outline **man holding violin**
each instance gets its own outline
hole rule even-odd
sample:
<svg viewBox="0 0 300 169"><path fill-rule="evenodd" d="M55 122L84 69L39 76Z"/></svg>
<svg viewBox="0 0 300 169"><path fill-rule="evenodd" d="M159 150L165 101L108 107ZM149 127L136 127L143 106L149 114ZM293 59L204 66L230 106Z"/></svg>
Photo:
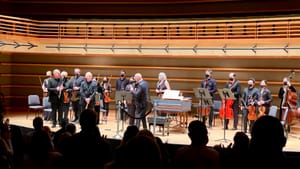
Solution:
<svg viewBox="0 0 300 169"><path fill-rule="evenodd" d="M243 113L243 130L246 134L248 125L248 119L250 123L249 126L249 131L251 132L252 127L254 123L257 118L257 112L258 100L260 97L260 93L259 89L255 87L255 80L254 78L250 78L248 81L248 87L245 88L242 95L242 102L241 109Z"/></svg>
<svg viewBox="0 0 300 169"><path fill-rule="evenodd" d="M261 80L260 85L260 97L258 103L258 113L259 111L258 117L265 115L268 115L269 113L270 108L272 100L272 97L271 92L267 87L267 81L265 80Z"/></svg>

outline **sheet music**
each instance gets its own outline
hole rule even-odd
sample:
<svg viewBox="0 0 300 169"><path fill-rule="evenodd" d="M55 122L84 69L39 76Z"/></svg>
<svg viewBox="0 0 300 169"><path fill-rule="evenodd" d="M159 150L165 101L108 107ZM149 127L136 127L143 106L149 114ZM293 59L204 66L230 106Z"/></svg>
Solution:
<svg viewBox="0 0 300 169"><path fill-rule="evenodd" d="M183 96L180 96L180 91L178 90L165 90L164 95L163 93L162 99L170 99L183 100Z"/></svg>

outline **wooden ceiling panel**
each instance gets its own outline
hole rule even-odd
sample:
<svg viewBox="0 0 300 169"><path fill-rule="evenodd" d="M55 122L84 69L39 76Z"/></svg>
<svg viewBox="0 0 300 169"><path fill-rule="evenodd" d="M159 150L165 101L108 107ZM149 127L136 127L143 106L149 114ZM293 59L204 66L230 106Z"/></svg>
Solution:
<svg viewBox="0 0 300 169"><path fill-rule="evenodd" d="M0 10L1 14L13 16L27 17L40 19L41 18L49 19L66 18L116 18L162 18L203 17L253 15L262 15L288 13L300 13L300 1L296 0L217 0L162 0L150 0L146 1L142 0L106 0L102 1L96 0L46 0L41 1L39 0L4 0L0 2Z"/></svg>

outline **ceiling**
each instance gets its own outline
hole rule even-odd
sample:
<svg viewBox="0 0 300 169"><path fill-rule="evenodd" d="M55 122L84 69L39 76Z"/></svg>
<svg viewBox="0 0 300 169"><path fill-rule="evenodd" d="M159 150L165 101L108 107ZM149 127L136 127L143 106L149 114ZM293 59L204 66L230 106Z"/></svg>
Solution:
<svg viewBox="0 0 300 169"><path fill-rule="evenodd" d="M261 15L294 14L300 13L300 0L147 0L83 0L0 0L0 13L4 15L24 17L28 18L45 19L49 20L54 19L61 19L63 20L73 18L77 19L84 18L108 19L121 18L131 19L142 18L179 18L214 17L221 17Z"/></svg>

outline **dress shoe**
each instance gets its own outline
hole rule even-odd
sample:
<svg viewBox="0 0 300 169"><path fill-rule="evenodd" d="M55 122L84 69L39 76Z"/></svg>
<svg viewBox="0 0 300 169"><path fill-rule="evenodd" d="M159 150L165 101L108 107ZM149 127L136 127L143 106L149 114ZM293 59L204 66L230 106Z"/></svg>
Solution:
<svg viewBox="0 0 300 169"><path fill-rule="evenodd" d="M78 120L78 118L76 118L71 122L77 122Z"/></svg>
<svg viewBox="0 0 300 169"><path fill-rule="evenodd" d="M55 128L56 126L54 123L51 127L51 128Z"/></svg>
<svg viewBox="0 0 300 169"><path fill-rule="evenodd" d="M232 130L237 130L237 128L235 127L233 127Z"/></svg>

